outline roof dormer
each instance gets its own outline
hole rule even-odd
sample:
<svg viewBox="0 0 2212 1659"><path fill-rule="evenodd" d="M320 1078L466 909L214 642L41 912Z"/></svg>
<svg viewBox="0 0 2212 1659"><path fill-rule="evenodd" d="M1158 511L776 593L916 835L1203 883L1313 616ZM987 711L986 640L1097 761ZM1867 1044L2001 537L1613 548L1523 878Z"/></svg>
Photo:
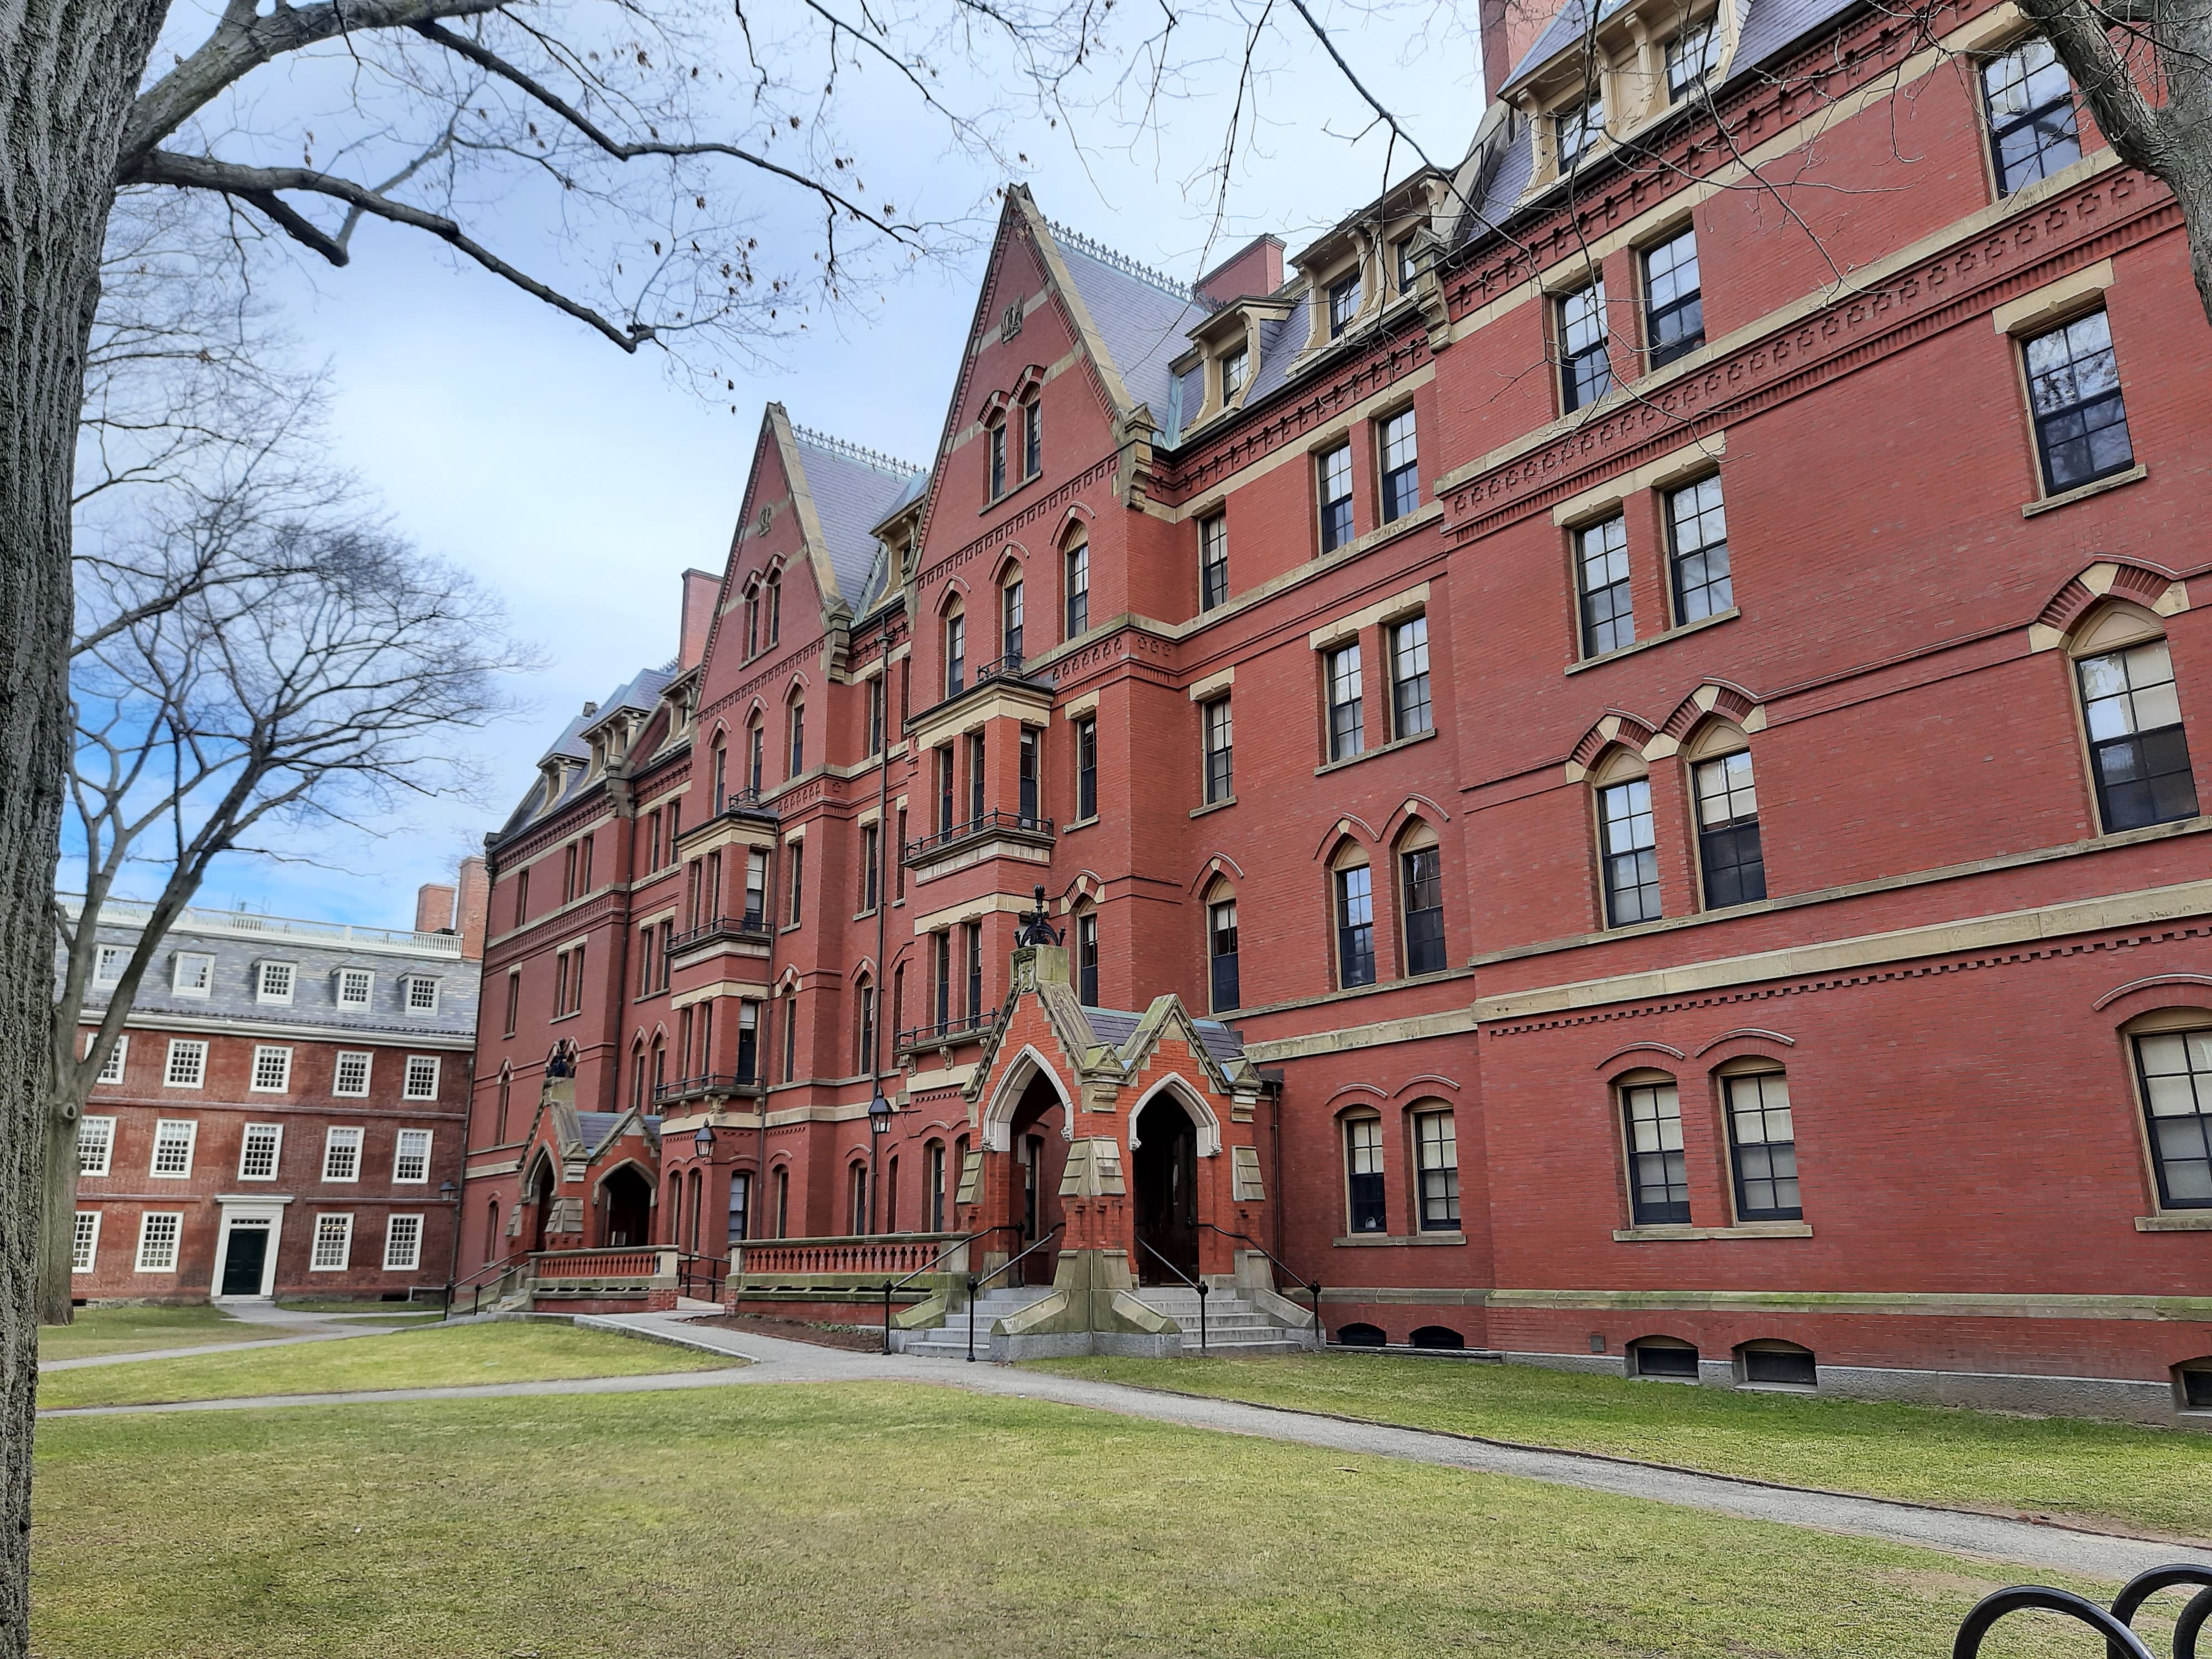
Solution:
<svg viewBox="0 0 2212 1659"><path fill-rule="evenodd" d="M1311 291L1310 328L1304 349L1320 350L1382 315L1413 294L1425 246L1422 237L1452 186L1449 174L1427 167L1410 176L1310 246L1294 261Z"/></svg>
<svg viewBox="0 0 2212 1659"><path fill-rule="evenodd" d="M1556 18L1503 95L1532 122L1534 131L1530 188L1536 191L1589 167L1614 145L1720 83L1735 48L1741 8L1721 0L1600 0L1594 18L1587 5L1570 6Z"/></svg>

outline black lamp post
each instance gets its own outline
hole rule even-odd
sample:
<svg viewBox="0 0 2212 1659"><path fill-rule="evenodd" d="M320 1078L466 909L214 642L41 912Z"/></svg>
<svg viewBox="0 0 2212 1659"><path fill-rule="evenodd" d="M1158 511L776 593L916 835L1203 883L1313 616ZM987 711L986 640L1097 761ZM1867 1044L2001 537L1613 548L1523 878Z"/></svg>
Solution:
<svg viewBox="0 0 2212 1659"><path fill-rule="evenodd" d="M877 1232L881 1142L890 1128L894 1109L878 1089L872 1099L868 1110L871 1135L871 1163L866 1227L870 1235Z"/></svg>
<svg viewBox="0 0 2212 1659"><path fill-rule="evenodd" d="M461 1210L457 1201L458 1188L451 1179L441 1182L439 1190L440 1199L452 1208L448 1277L446 1288L445 1305L447 1315L450 1314L458 1267L458 1252L462 1224Z"/></svg>

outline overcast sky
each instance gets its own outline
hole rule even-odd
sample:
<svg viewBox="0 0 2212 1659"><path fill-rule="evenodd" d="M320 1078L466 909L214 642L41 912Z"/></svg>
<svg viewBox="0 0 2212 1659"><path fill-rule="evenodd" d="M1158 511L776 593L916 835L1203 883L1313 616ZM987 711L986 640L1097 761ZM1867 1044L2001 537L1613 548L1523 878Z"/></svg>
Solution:
<svg viewBox="0 0 2212 1659"><path fill-rule="evenodd" d="M337 433L347 461L381 492L399 526L418 544L469 568L506 598L517 633L541 647L547 665L516 689L533 712L483 737L490 799L434 803L378 840L349 836L317 848L324 868L232 857L212 872L202 903L380 925L410 925L416 885L444 878L529 786L536 761L569 715L675 650L680 571L721 570L763 404L782 401L795 421L924 465L932 458L986 251L875 286L860 307L809 329L713 405L669 383L651 349L632 356L485 275L453 269L425 237L370 223L358 234L348 269L294 271L283 283L291 319L310 352L333 366ZM1159 142L1127 154L1126 131L1103 117L1087 125L1085 154L1041 124L1012 132L1007 148L1028 155L1027 180L1047 216L1186 281L1199 273L1209 204L1189 198L1185 181L1220 149L1226 104L1204 94L1170 106ZM1386 155L1382 134L1346 139L1368 124L1358 98L1309 40L1281 36L1267 49L1266 126L1247 152L1230 197L1231 222L1213 261L1264 229L1300 242L1378 193ZM1407 35L1340 6L1316 8L1359 74L1440 163L1462 157L1482 110L1473 42L1408 50ZM887 108L879 126L845 124L870 192L980 207L988 228L994 178L988 166L917 141L909 112ZM805 219L772 207L761 235L806 235ZM491 224L527 255L533 226ZM1401 145L1389 171L1400 178L1416 163Z"/></svg>

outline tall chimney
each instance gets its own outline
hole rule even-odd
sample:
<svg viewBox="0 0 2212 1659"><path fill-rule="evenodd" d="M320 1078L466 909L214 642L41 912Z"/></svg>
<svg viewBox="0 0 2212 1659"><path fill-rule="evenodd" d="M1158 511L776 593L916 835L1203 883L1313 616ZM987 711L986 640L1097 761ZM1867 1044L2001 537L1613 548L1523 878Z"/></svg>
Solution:
<svg viewBox="0 0 2212 1659"><path fill-rule="evenodd" d="M721 580L709 573L694 568L684 572L681 629L678 672L687 671L698 665L703 657Z"/></svg>
<svg viewBox="0 0 2212 1659"><path fill-rule="evenodd" d="M1241 297L1261 296L1274 293L1283 284L1285 243L1273 234L1263 234L1197 281L1194 290L1203 298L1219 305Z"/></svg>
<svg viewBox="0 0 2212 1659"><path fill-rule="evenodd" d="M462 939L462 956L465 960L481 961L487 933L489 883L485 859L477 855L462 859L458 872L459 893L454 918Z"/></svg>
<svg viewBox="0 0 2212 1659"><path fill-rule="evenodd" d="M456 890L453 885L442 884L426 884L418 888L414 931L420 933L451 932L452 928Z"/></svg>
<svg viewBox="0 0 2212 1659"><path fill-rule="evenodd" d="M1509 77L1564 7L1561 0L1481 0L1478 9L1486 94L1494 100Z"/></svg>

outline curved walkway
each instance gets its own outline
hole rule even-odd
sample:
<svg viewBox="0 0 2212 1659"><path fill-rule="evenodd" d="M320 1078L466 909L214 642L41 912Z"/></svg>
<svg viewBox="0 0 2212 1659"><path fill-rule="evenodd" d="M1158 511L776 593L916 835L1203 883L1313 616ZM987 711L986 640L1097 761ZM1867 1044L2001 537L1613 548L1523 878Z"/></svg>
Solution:
<svg viewBox="0 0 2212 1659"><path fill-rule="evenodd" d="M381 1334L408 1326L351 1322L390 1317L389 1314L317 1314L279 1308L272 1302L241 1302L223 1304L225 1311L239 1324L272 1334L242 1334L228 1340L167 1348L131 1351L40 1361L40 1374L230 1352L246 1347L264 1347Z"/></svg>
<svg viewBox="0 0 2212 1659"><path fill-rule="evenodd" d="M953 1387L986 1395L1049 1401L1180 1425L1559 1484L1756 1520L1800 1526L2117 1582L2151 1566L2186 1560L2212 1566L2212 1551L1962 1511L1790 1487L1585 1455L1522 1447L1209 1398L1189 1396L979 1363L842 1352L741 1331L704 1327L665 1314L578 1318L578 1325L621 1330L742 1360L742 1368L653 1376L264 1397L158 1405L78 1407L40 1413L42 1418L506 1397L642 1392L761 1383L898 1382Z"/></svg>

